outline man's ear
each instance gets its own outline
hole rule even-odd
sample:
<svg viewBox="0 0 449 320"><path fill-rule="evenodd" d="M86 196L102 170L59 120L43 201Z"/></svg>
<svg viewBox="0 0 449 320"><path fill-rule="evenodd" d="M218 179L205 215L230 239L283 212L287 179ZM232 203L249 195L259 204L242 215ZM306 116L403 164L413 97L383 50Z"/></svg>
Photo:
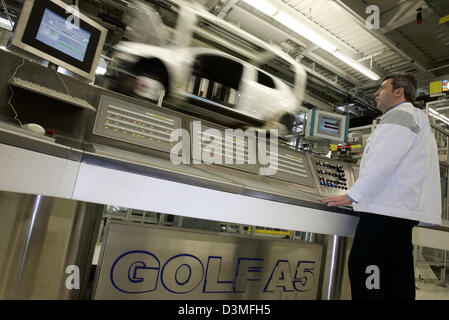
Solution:
<svg viewBox="0 0 449 320"><path fill-rule="evenodd" d="M396 96L400 96L404 95L405 97L405 89L403 88L398 88L394 90L394 95Z"/></svg>

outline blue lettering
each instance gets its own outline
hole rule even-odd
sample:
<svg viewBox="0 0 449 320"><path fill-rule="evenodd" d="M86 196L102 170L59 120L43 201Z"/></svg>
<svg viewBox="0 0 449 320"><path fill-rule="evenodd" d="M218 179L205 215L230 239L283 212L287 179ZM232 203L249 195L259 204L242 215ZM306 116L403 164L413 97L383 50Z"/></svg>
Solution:
<svg viewBox="0 0 449 320"><path fill-rule="evenodd" d="M307 265L312 265L316 263L313 261L298 261L295 276L293 283L294 289L300 292L304 292L310 290L314 282L314 278L315 276L313 272L314 268L312 267L307 267Z"/></svg>
<svg viewBox="0 0 449 320"><path fill-rule="evenodd" d="M293 292L293 284L291 274L290 266L288 260L278 260L267 282L263 291L266 292L273 292L277 288L281 288L285 292Z"/></svg>
<svg viewBox="0 0 449 320"><path fill-rule="evenodd" d="M112 283L115 288L121 292L134 294L150 292L156 290L160 267L160 263L157 257L150 252L142 251L130 251L123 254L116 259L111 268L110 277ZM128 277L124 278L121 274L124 270L128 270Z"/></svg>
<svg viewBox="0 0 449 320"><path fill-rule="evenodd" d="M182 294L187 293L195 289L200 284L203 279L204 271L204 267L201 261L195 256L188 254L181 254L173 257L168 260L163 267L161 273L161 281L163 286L169 291L176 294Z"/></svg>
<svg viewBox="0 0 449 320"><path fill-rule="evenodd" d="M204 281L203 293L229 293L233 292L233 281L220 281L219 279L221 272L222 261L222 257L213 256L209 256L207 265L206 270L205 283Z"/></svg>
<svg viewBox="0 0 449 320"><path fill-rule="evenodd" d="M234 286L234 292L238 293L242 293L246 291L246 286L248 281L260 281L261 276L261 272L264 259L248 258L238 258L235 277Z"/></svg>

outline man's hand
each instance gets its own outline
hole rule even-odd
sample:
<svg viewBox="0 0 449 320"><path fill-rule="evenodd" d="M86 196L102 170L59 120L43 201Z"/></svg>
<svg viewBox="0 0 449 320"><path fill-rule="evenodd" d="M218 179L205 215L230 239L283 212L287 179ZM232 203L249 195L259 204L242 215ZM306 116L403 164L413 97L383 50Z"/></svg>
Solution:
<svg viewBox="0 0 449 320"><path fill-rule="evenodd" d="M333 196L326 198L322 199L322 203L327 204L328 207L336 206L347 205L352 203L352 200L350 199L345 195L340 195L338 196Z"/></svg>

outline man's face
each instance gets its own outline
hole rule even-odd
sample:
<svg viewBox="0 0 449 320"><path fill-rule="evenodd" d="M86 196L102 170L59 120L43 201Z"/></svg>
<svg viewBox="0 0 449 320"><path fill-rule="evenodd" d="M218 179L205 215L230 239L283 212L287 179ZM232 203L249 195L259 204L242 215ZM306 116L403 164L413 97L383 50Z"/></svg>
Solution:
<svg viewBox="0 0 449 320"><path fill-rule="evenodd" d="M377 107L382 113L384 113L393 107L395 104L396 99L392 83L393 79L386 79L381 85L379 89L376 93L376 97Z"/></svg>

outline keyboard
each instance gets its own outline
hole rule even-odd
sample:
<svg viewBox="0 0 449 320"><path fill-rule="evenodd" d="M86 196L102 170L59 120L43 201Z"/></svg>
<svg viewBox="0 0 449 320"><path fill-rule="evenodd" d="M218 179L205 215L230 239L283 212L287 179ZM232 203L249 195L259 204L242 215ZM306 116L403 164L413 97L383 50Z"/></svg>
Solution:
<svg viewBox="0 0 449 320"><path fill-rule="evenodd" d="M91 111L96 112L96 110L91 104L84 100L49 88L40 85L20 78L14 77L11 81L11 85L40 94L56 99L63 102L87 109Z"/></svg>

